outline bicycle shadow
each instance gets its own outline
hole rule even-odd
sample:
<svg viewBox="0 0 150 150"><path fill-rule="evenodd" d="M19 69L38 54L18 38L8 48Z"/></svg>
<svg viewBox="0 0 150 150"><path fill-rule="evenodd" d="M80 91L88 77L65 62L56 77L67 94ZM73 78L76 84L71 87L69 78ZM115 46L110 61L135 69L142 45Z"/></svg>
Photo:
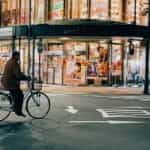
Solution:
<svg viewBox="0 0 150 150"><path fill-rule="evenodd" d="M2 124L0 124L0 149L5 150L9 150L16 149L25 150L32 149L32 147L33 143L38 142L38 139L34 138L33 138L32 134L32 130L30 122L6 122Z"/></svg>

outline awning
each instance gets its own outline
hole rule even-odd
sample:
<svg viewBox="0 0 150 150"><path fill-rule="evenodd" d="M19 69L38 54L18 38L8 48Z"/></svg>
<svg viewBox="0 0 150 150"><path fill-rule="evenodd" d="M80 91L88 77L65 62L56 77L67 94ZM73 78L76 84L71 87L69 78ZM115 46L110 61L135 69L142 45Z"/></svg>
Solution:
<svg viewBox="0 0 150 150"><path fill-rule="evenodd" d="M43 24L33 25L31 28L33 37L54 37L58 36L61 37L68 36L66 37L73 36L71 37L76 36L85 37L83 36L90 37L88 36L92 37L96 36L97 37L138 37L149 38L150 36L150 28L145 26L136 25L110 21L106 21L88 20L69 20L67 21L57 21L49 22L49 24Z"/></svg>
<svg viewBox="0 0 150 150"><path fill-rule="evenodd" d="M131 38L129 37L142 38L150 38L150 27L137 25L123 23L110 21L89 20L88 20L63 20L59 21L53 21L46 23L48 24L43 24L31 25L30 32L30 36L34 38L42 37L42 38L65 37L76 37L80 38L84 37L91 38L102 38L109 37L107 38L116 37L124 37ZM28 25L22 25L20 26L14 26L14 33L16 38L20 37L24 37L27 38L28 36L28 29L29 31Z"/></svg>

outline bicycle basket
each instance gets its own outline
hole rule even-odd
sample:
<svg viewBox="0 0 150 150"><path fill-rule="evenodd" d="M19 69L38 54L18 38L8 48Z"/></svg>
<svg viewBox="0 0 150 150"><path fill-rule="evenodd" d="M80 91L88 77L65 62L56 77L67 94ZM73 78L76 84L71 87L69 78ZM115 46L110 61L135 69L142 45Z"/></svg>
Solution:
<svg viewBox="0 0 150 150"><path fill-rule="evenodd" d="M40 81L34 81L34 90L40 91L41 89L42 91L42 83L44 82Z"/></svg>

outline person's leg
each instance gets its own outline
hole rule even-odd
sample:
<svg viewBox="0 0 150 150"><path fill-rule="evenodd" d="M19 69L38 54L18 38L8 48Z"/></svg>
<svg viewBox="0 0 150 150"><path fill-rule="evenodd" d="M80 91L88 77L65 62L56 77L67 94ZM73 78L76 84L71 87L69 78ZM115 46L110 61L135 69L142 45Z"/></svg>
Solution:
<svg viewBox="0 0 150 150"><path fill-rule="evenodd" d="M12 89L10 90L9 91L12 98L12 101L10 102L12 105L14 111L16 112L17 107L16 109L17 104L16 106L16 101L17 97L16 90Z"/></svg>
<svg viewBox="0 0 150 150"><path fill-rule="evenodd" d="M17 114L21 114L22 112L23 99L24 95L23 97L23 92L19 89L17 90L16 91L17 96L16 103L16 110Z"/></svg>
<svg viewBox="0 0 150 150"><path fill-rule="evenodd" d="M23 99L24 95L23 97L23 92L19 89L13 89L15 90L10 90L11 95L13 96L14 102L14 110L17 115L20 115L25 116L22 112Z"/></svg>

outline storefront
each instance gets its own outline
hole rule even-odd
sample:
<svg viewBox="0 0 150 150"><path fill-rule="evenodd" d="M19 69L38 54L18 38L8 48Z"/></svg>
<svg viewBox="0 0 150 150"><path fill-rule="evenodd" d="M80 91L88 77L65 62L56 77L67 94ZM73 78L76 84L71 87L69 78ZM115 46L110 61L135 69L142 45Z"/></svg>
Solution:
<svg viewBox="0 0 150 150"><path fill-rule="evenodd" d="M143 83L145 72L145 68L142 66L145 66L145 47L141 47L141 42L137 41L133 41L134 45L134 53L129 53L129 44L126 40L126 42L113 40L110 44L110 40L101 40L93 42L87 41L86 42L73 40L74 41L56 41L53 44L50 39L49 42L44 44L49 46L44 50L43 57L42 69L43 69L42 73L43 81L48 84L81 85L95 85L99 86L114 85L121 85L125 84L130 86L131 85L142 85ZM126 44L128 46L122 46Z"/></svg>
<svg viewBox="0 0 150 150"><path fill-rule="evenodd" d="M34 72L35 76L38 76L40 67L40 74L44 82L49 84L82 85L87 85L91 84L96 85L113 85L133 83L137 82L137 75L139 81L143 80L144 75L143 72L142 65L145 65L143 61L145 57L144 49L141 45L140 37L150 37L145 27L137 25L146 25L147 23L147 16L143 13L143 9L147 0L137 0L136 2L131 0L84 0L33 0L31 4L32 9L31 18L31 23L36 25L31 25L30 51L29 52L29 46L27 26L25 31L20 25L20 28L16 33L22 32L19 35L15 36L16 40L16 44L15 48L21 52L21 67L23 72L28 73L33 73L33 70L29 69L30 68L33 54L35 59L34 66ZM9 0L2 1L2 26L28 24L29 22L29 0L14 0L13 2ZM1 43L0 48L2 52L1 56L4 56L4 50L9 52L11 44L8 40ZM42 54L39 56L37 42L39 38L44 40L44 46ZM129 51L129 39L132 39L132 45L134 45L134 51L132 55ZM4 60L8 60L1 57L1 64L4 64ZM39 66L39 59L40 58L42 63ZM137 26L133 24L136 19ZM134 40L135 36L139 40ZM21 34L27 32L23 35Z"/></svg>

